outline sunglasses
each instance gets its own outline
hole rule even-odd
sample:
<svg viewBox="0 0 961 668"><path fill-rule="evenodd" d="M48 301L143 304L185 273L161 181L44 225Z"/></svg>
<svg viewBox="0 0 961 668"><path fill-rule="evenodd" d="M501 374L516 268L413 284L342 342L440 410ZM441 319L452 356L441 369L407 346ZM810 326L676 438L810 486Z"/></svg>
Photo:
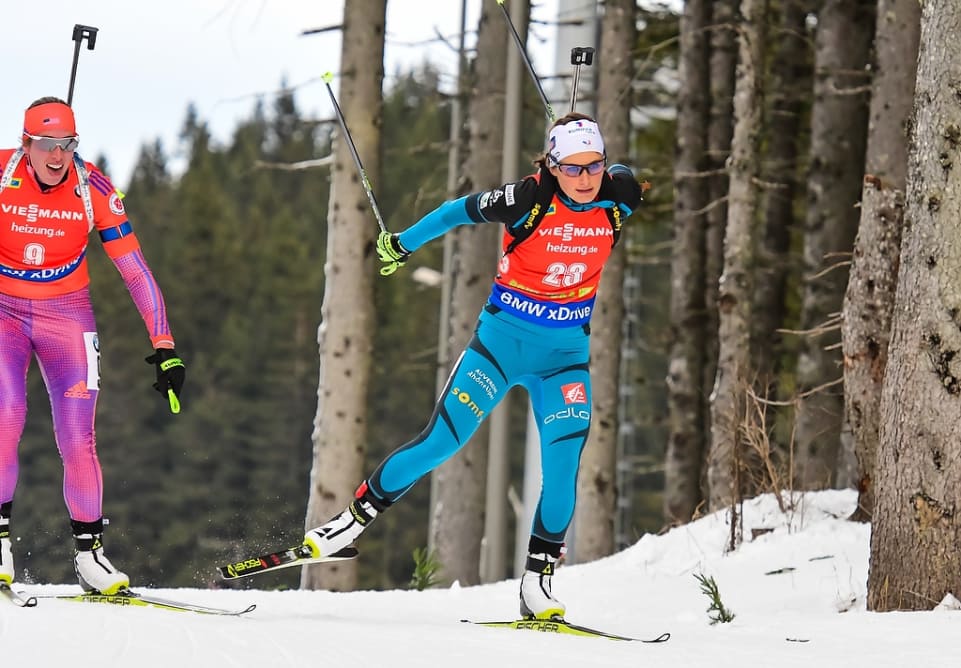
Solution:
<svg viewBox="0 0 961 668"><path fill-rule="evenodd" d="M37 136L26 134L32 141L32 145L36 146L39 150L50 152L58 148L65 152L76 150L79 144L79 139L77 136L60 138Z"/></svg>
<svg viewBox="0 0 961 668"><path fill-rule="evenodd" d="M571 164L555 162L554 166L563 174L568 177L579 177L584 171L593 176L599 174L604 170L606 163L606 158L601 159L584 165Z"/></svg>

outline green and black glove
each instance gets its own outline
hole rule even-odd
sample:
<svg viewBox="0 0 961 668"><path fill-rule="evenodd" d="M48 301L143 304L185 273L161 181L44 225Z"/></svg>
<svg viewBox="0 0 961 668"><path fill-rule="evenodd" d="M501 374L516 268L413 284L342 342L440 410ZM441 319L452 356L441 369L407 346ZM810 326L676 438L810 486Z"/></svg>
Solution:
<svg viewBox="0 0 961 668"><path fill-rule="evenodd" d="M172 413L179 413L180 409L179 399L185 379L185 365L174 349L161 348L155 350L154 354L145 358L146 363L156 365L156 382L152 385L164 398L168 399Z"/></svg>
<svg viewBox="0 0 961 668"><path fill-rule="evenodd" d="M392 234L386 231L381 231L378 237L376 246L379 259L384 265L380 271L381 275L387 276L395 272L399 267L404 265L411 254L400 242L397 234Z"/></svg>

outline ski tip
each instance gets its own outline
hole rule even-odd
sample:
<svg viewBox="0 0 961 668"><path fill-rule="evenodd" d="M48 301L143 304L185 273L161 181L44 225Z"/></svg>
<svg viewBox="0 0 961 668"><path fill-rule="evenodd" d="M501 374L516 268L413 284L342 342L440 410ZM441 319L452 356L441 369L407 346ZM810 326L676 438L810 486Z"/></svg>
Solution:
<svg viewBox="0 0 961 668"><path fill-rule="evenodd" d="M12 603L19 607L24 607L28 608L37 606L38 600L36 596L27 596L12 589L10 585L5 582L0 583L0 593Z"/></svg>

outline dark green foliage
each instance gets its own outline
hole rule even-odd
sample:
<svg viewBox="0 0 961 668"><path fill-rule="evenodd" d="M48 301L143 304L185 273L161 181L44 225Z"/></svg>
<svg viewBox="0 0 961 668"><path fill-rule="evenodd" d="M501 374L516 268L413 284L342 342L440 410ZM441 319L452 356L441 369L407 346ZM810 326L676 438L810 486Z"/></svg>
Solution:
<svg viewBox="0 0 961 668"><path fill-rule="evenodd" d="M120 278L94 236L88 253L102 352L102 391L98 402L97 445L104 472L104 512L111 521L104 538L108 554L138 585L176 587L221 586L213 567L238 557L301 542L312 458L311 435L317 404L318 361L317 332L323 295L329 174L326 168L283 170L264 166L326 157L332 128L302 119L292 96L257 105L226 142L218 143L192 107L186 111L180 143L171 150L158 141L144 146L130 183L121 185L130 220L164 294L177 349L188 368L180 415L174 415L153 389L154 369L143 361L152 351L142 322ZM438 240L418 250L398 274L376 282L377 315L368 414L367 472L390 451L415 436L427 425L436 395L439 288L413 281L416 268L442 269L442 241ZM438 91L437 74L428 68L399 78L384 100L382 173L372 185L389 230L400 231L446 199L450 98ZM651 261L665 257L661 243L670 239L672 123L654 120L640 133L637 148L639 175L655 184L642 210L630 222L631 247L643 276L643 368L637 380L649 402L638 413L648 456L655 459L663 446L659 381L665 376L661 323L665 323L669 272ZM70 526L61 493L62 469L55 445L45 389L35 364L29 374L29 415L21 446L21 477L14 505L13 529L19 577L25 581L72 582ZM418 483L365 534L359 563L361 588L385 588L430 581L429 554L410 562L414 549L427 543L429 480ZM533 88L525 87L523 174L543 147L544 112ZM527 402L523 391L511 393L510 450L513 486L521 487ZM672 23L665 17L651 17L639 57L642 62L655 43L668 42ZM297 588L299 570L245 580L239 586ZM638 532L660 526L652 510L644 515ZM653 49L653 60L670 62L670 48ZM639 105L660 98L643 86ZM659 483L655 477L640 493L653 496ZM652 76L653 64L638 74L646 80Z"/></svg>
<svg viewBox="0 0 961 668"><path fill-rule="evenodd" d="M410 581L410 588L419 591L434 587L442 581L439 576L442 571L442 567L433 552L423 547L418 547L413 551L414 571Z"/></svg>
<svg viewBox="0 0 961 668"><path fill-rule="evenodd" d="M143 360L152 352L143 323L114 267L92 236L89 251L93 297L102 347L102 390L98 405L98 449L104 472L104 512L111 521L104 540L110 556L131 575L134 584L165 586L218 586L214 566L237 556L299 542L303 535L318 377L317 331L323 294L329 172L325 169L281 170L263 166L318 158L329 154L329 132L301 118L292 97L282 96L268 109L259 104L224 146L218 145L194 110L188 110L177 153L186 157L185 171L173 177L161 143L144 146L130 184L121 184L131 222L166 299L168 317L187 371L180 415L173 415L151 386L155 370ZM440 267L440 243L419 251L402 276L377 282L379 310L371 401L369 471L386 453L424 428L435 394L438 290L410 280L416 266ZM401 230L444 199L448 104L436 89L436 74L405 77L385 100L385 144L388 157L383 183L373 184L390 227ZM14 506L14 530L20 578L67 583L73 579L68 516L61 495L62 467L54 445L48 400L37 368L30 372L29 417L21 448L21 479ZM425 543L429 484L420 484L372 530L361 566L362 586L397 586L411 579L410 550ZM299 573L291 571L244 584L259 587L296 587Z"/></svg>
<svg viewBox="0 0 961 668"><path fill-rule="evenodd" d="M710 604L707 610L710 616L710 620L712 625L719 623L730 623L735 617L734 613L725 606L722 601L717 584L713 576L706 576L700 572L693 575L699 583L701 592L710 599Z"/></svg>
<svg viewBox="0 0 961 668"><path fill-rule="evenodd" d="M663 68L675 68L677 60L678 17L670 12L641 10L639 40L635 56L638 66L635 104L652 112L635 136L636 175L652 184L641 207L629 220L623 243L628 258L627 275L635 290L636 298L627 297L629 325L626 343L634 352L625 366L633 391L624 415L633 421L632 438L624 448L634 462L632 485L623 491L630 494L630 514L625 531L628 539L639 539L644 533L657 531L663 526L662 493L664 484L663 463L668 434L666 420L668 413L663 379L668 376L668 353L670 348L669 311L671 245L673 230L673 170L675 123L670 113L674 103L670 94L655 82L664 80L654 75Z"/></svg>
<svg viewBox="0 0 961 668"><path fill-rule="evenodd" d="M369 401L367 464L364 471L370 472L393 449L413 438L427 425L436 395L438 318L441 289L417 283L411 277L419 266L442 270L442 242L438 240L418 250L397 274L375 283L377 309L374 339L373 372ZM436 90L436 74L429 70L399 78L384 102L382 184L373 184L388 228L393 231L401 231L446 199L447 143L449 132L449 101ZM430 485L428 479L414 486L399 503L395 504L365 536L362 548L367 558L361 562L359 576L362 585L384 587L402 585L411 579L410 553L416 546L426 544Z"/></svg>

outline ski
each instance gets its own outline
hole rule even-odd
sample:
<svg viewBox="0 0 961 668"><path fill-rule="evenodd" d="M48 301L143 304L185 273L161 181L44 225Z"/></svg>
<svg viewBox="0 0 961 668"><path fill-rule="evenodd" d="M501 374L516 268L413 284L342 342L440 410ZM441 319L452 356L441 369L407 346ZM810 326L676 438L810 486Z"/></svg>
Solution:
<svg viewBox="0 0 961 668"><path fill-rule="evenodd" d="M622 641L632 641L646 643L660 643L668 641L671 634L666 632L653 639L643 639L619 635L571 623L562 619L539 620L535 619L522 619L506 621L474 621L463 618L462 622L494 628L505 628L572 635L586 637L594 637Z"/></svg>
<svg viewBox="0 0 961 668"><path fill-rule="evenodd" d="M30 596L25 596L22 594L13 590L6 582L0 584L0 595L19 607L34 607L37 605L37 601L36 597Z"/></svg>
<svg viewBox="0 0 961 668"><path fill-rule="evenodd" d="M166 599L143 594L127 590L113 595L106 595L95 592L76 594L41 596L37 598L87 603L108 604L123 606L149 607L182 612L192 612L202 614L228 616L239 616L251 612L256 608L255 603L243 609L225 609Z"/></svg>
<svg viewBox="0 0 961 668"><path fill-rule="evenodd" d="M290 567L352 559L358 555L358 550L352 546L347 547L329 556L316 558L312 557L309 547L304 544L259 556L245 559L218 567L221 577L228 580L237 579L248 576Z"/></svg>

